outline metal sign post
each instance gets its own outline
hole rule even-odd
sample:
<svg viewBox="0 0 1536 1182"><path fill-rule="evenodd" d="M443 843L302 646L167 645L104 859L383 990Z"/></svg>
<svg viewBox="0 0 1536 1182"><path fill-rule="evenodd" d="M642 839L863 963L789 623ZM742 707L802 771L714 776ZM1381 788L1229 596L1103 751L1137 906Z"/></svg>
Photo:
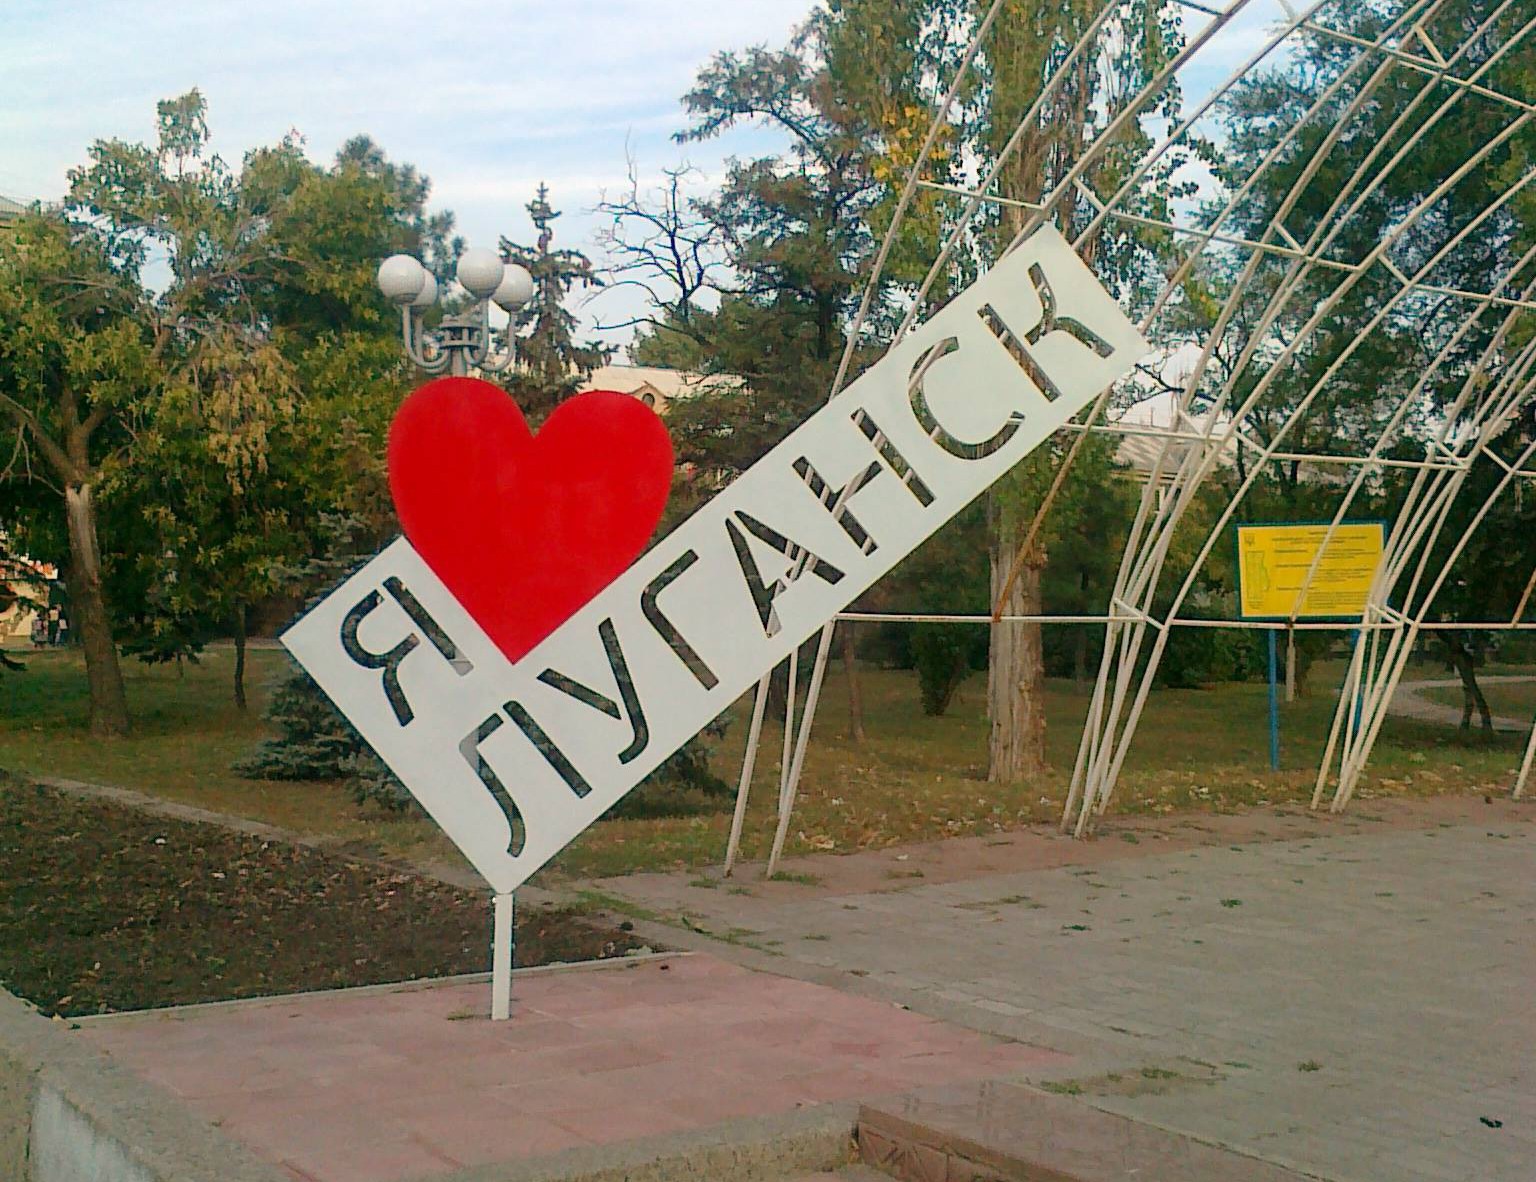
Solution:
<svg viewBox="0 0 1536 1182"><path fill-rule="evenodd" d="M515 898L512 892L493 894L492 1019L498 1021L510 1018L511 982L512 972L515 962Z"/></svg>
<svg viewBox="0 0 1536 1182"><path fill-rule="evenodd" d="M1278 771L1280 767L1280 737L1279 700L1277 666L1277 633L1275 629L1266 631L1268 664L1268 709L1270 766L1272 771Z"/></svg>

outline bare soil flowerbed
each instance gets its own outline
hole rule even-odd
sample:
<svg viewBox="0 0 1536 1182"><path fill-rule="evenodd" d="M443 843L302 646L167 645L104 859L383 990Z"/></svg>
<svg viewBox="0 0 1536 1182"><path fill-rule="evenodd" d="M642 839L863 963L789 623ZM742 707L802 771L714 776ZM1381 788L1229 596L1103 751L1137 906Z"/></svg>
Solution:
<svg viewBox="0 0 1536 1182"><path fill-rule="evenodd" d="M36 1004L45 1013L70 1016L387 982L488 970L490 919L487 897L316 850L267 841L208 825L167 819L110 803L82 800L0 775L0 985ZM568 911L523 908L518 916L517 959L521 966L620 955L637 944L630 936Z"/></svg>

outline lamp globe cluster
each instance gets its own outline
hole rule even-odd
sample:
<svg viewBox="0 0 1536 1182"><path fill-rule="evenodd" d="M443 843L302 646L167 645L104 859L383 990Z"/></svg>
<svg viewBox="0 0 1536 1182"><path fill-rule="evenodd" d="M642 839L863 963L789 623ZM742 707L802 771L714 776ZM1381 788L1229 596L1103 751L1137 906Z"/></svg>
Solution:
<svg viewBox="0 0 1536 1182"><path fill-rule="evenodd" d="M464 252L457 261L455 275L459 284L477 301L491 300L509 313L527 304L534 294L533 278L526 269L516 264L504 263L495 251L485 248L472 248ZM380 265L377 274L378 287L387 300L399 307L425 308L436 302L439 288L434 277L416 258L402 253L387 257Z"/></svg>

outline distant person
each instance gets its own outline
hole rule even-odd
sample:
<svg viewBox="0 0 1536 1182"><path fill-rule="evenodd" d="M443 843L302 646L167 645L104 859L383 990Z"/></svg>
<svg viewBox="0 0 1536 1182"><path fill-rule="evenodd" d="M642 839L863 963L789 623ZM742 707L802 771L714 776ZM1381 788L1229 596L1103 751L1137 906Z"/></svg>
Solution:
<svg viewBox="0 0 1536 1182"><path fill-rule="evenodd" d="M48 612L47 625L47 642L50 646L57 645L59 624L61 617L60 609L56 607L51 607Z"/></svg>
<svg viewBox="0 0 1536 1182"><path fill-rule="evenodd" d="M60 647L68 646L69 627L67 619L61 615L59 619L55 643Z"/></svg>
<svg viewBox="0 0 1536 1182"><path fill-rule="evenodd" d="M47 624L42 616L34 616L30 629L30 638L34 648L41 649L47 644Z"/></svg>

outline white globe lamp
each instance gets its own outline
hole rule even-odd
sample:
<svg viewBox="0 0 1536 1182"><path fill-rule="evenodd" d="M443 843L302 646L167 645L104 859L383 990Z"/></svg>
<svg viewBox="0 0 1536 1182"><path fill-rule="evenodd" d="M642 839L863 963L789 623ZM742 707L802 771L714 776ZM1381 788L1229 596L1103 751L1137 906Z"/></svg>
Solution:
<svg viewBox="0 0 1536 1182"><path fill-rule="evenodd" d="M385 259L379 266L376 279L380 291L391 303L401 306L413 304L431 279L430 275L418 260L411 256L403 254L396 254Z"/></svg>
<svg viewBox="0 0 1536 1182"><path fill-rule="evenodd" d="M438 291L438 285L434 276L423 268L424 282L420 291L410 303L410 307L421 309L430 307L436 302Z"/></svg>
<svg viewBox="0 0 1536 1182"><path fill-rule="evenodd" d="M496 252L486 248L472 248L461 255L457 263L456 277L460 285L476 300L485 300L495 292L503 280L504 264Z"/></svg>
<svg viewBox="0 0 1536 1182"><path fill-rule="evenodd" d="M519 264L505 264L503 278L491 297L493 302L504 311L512 312L528 304L535 294L534 282L530 273Z"/></svg>

